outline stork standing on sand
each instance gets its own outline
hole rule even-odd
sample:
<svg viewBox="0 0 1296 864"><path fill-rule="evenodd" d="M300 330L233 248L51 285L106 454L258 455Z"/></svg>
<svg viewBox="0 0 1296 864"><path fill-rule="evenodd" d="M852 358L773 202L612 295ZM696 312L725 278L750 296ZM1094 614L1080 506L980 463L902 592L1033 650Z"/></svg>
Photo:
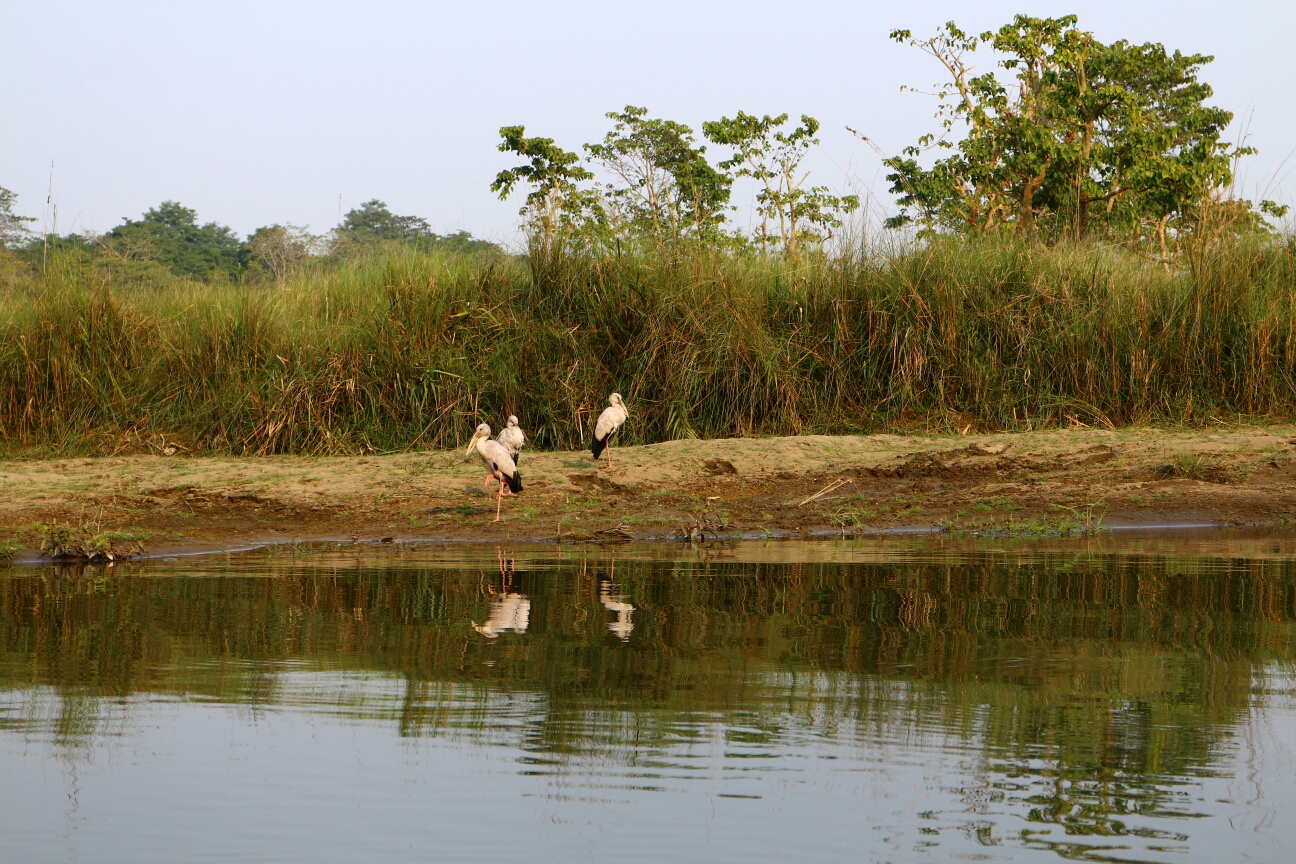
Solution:
<svg viewBox="0 0 1296 864"><path fill-rule="evenodd" d="M519 463L520 450L525 446L526 440L523 432L518 425L518 418L514 415L510 415L507 420L506 426L500 433L497 439L498 443L506 448L516 467Z"/></svg>
<svg viewBox="0 0 1296 864"><path fill-rule="evenodd" d="M489 473L487 482L498 480L499 486L497 497L497 515L494 522L500 522L500 509L506 483L511 494L521 493L522 489L521 479L517 468L507 449L496 441L491 440L491 430L488 424L484 423L478 426L466 452L466 456L476 450Z"/></svg>
<svg viewBox="0 0 1296 864"><path fill-rule="evenodd" d="M624 423L628 417L628 412L619 393L612 393L609 398L609 406L601 413L595 426L594 435L591 447L592 456L597 460L606 447L608 462L608 469L612 468L610 439Z"/></svg>

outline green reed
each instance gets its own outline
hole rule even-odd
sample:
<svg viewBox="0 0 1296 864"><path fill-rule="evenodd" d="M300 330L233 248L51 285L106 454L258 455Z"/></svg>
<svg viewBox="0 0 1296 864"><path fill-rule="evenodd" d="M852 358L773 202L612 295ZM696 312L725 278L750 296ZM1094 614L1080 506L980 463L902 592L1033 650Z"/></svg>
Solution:
<svg viewBox="0 0 1296 864"><path fill-rule="evenodd" d="M626 443L689 437L896 430L1027 429L1077 422L1115 426L1255 417L1286 421L1296 417L1296 247L1279 240L1243 240L1197 255L1176 272L1113 248L1035 248L1007 240L950 241L897 250L788 262L702 251L679 254L530 258L435 256L398 248L352 261L318 263L280 286L174 283L152 288L120 283L103 263L55 256L46 272L12 281L0 310L0 435L9 450L99 454L171 443L191 452L340 453L460 444L478 422L518 414L534 443L543 449L581 446L609 391L621 391L633 412Z"/></svg>

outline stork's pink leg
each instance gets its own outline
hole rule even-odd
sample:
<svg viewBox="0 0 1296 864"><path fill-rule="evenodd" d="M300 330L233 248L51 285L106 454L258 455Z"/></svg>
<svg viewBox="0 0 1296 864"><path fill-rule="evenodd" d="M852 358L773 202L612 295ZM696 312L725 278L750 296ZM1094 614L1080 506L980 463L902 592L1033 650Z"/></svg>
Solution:
<svg viewBox="0 0 1296 864"><path fill-rule="evenodd" d="M500 481L499 491L497 495L497 515L493 522L497 522L501 521L500 512L502 501L504 484L502 478Z"/></svg>
<svg viewBox="0 0 1296 864"><path fill-rule="evenodd" d="M609 471L612 467L612 458L611 456L612 446L609 438L609 442L607 447L608 461L608 467Z"/></svg>

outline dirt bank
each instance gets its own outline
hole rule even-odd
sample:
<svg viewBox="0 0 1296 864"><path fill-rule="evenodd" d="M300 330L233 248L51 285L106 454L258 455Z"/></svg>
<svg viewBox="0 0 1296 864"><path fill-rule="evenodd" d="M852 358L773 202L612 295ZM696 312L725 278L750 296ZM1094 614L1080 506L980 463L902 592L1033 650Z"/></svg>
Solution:
<svg viewBox="0 0 1296 864"><path fill-rule="evenodd" d="M504 519L493 525L494 507L478 459L442 451L359 457L190 458L157 456L0 462L0 542L31 550L39 544L41 522L95 523L121 537L139 539L152 554L181 549L222 549L275 541L340 539L567 540L653 539L690 534L802 536L821 531L855 533L904 528L1029 535L1067 533L1087 527L1174 524L1288 524L1296 515L1296 430L1285 427L1245 427L1214 430L1073 430L966 437L808 437L675 442L615 450L613 470L596 465L587 452L523 453L524 493L504 502Z"/></svg>

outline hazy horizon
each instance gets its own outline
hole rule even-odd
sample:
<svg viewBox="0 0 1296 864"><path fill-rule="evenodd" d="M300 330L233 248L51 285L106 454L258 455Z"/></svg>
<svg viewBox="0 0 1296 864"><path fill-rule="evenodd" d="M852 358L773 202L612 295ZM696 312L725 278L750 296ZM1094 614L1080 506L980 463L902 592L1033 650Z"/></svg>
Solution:
<svg viewBox="0 0 1296 864"><path fill-rule="evenodd" d="M1296 6L1274 3L1233 3L1226 17L1200 3L933 3L902 8L880 3L743 4L675 3L625 10L587 3L499 4L490 9L396 3L370 5L225 3L192 7L140 2L122 10L83 3L46 4L12 2L0 9L5 128L0 140L0 185L19 193L17 212L43 219L51 165L59 231L106 231L164 200L175 200L245 235L268 223L292 223L325 232L346 211L372 198L384 199L395 213L424 216L439 233L462 229L504 243L516 238L518 199L500 203L487 187L496 172L515 163L495 150L500 125L521 124L571 150L601 138L610 125L603 114L632 103L700 130L702 121L737 112L811 114L822 122L822 148L808 160L814 182L890 201L876 152L844 129L854 126L891 154L935 127L933 98L899 91L901 86L927 87L941 78L935 61L886 37L897 26L925 35L950 18L970 32L996 28L1018 12L1036 15L1076 14L1102 40L1162 41L1168 48L1216 55L1202 77L1216 89L1212 102L1238 115L1227 137L1236 141L1246 129L1260 155L1243 163L1243 192L1291 201L1284 162L1296 147L1296 121L1275 82L1288 34L1296 31Z"/></svg>

